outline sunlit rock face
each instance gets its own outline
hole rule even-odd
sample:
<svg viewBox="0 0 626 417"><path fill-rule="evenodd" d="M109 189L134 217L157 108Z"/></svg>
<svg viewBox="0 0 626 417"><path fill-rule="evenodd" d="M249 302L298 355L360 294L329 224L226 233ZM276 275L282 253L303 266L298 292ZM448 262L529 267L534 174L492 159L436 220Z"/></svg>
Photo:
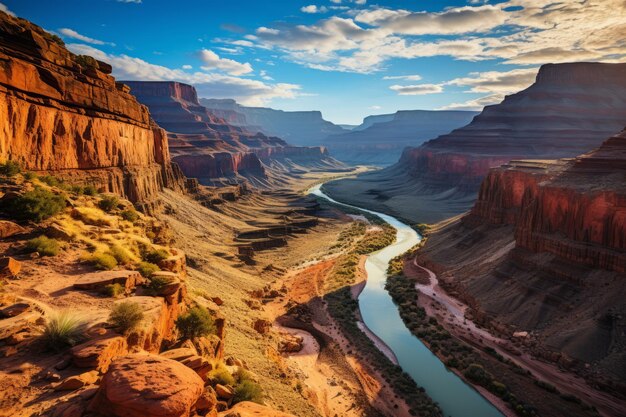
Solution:
<svg viewBox="0 0 626 417"><path fill-rule="evenodd" d="M181 179L171 167L166 135L164 131L154 124L146 107L137 102L126 87L111 76L111 66L92 58L78 57L67 50L62 43L34 24L0 13L0 84L0 160L12 159L20 163L25 170L50 172L59 177L68 179L75 183L92 183L102 190L118 193L128 198L139 206L149 208L155 205L157 193L163 186L180 187Z"/></svg>

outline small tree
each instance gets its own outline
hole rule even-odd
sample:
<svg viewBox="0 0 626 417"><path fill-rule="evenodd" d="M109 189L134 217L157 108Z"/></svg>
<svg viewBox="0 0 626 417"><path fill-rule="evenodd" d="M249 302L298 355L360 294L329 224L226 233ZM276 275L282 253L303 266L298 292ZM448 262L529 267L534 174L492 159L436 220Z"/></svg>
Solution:
<svg viewBox="0 0 626 417"><path fill-rule="evenodd" d="M8 177L12 177L20 173L21 172L21 168L19 164L17 162L8 160L7 162L0 164L0 175Z"/></svg>
<svg viewBox="0 0 626 417"><path fill-rule="evenodd" d="M116 196L111 195L113 196L103 196L100 200L98 204L99 208L108 213L115 209L119 204L119 198Z"/></svg>
<svg viewBox="0 0 626 417"><path fill-rule="evenodd" d="M176 321L176 326L182 338L189 339L208 335L217 332L213 318L207 309L199 306L195 306L186 313L178 317Z"/></svg>

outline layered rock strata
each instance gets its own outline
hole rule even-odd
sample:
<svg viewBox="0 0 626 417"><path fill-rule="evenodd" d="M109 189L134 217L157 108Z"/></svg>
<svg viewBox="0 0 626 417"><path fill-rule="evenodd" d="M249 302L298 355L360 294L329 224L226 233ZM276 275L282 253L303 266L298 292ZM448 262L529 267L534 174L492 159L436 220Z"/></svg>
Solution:
<svg viewBox="0 0 626 417"><path fill-rule="evenodd" d="M103 191L114 192L126 197L140 207L149 208L155 206L158 192L164 186L182 189L182 179L172 167L165 132L153 123L147 108L136 101L125 85L116 82L111 75L112 66L89 57L74 55L65 48L62 42L34 24L0 12L0 154L0 160L16 160L25 170L50 173L73 182L94 184Z"/></svg>

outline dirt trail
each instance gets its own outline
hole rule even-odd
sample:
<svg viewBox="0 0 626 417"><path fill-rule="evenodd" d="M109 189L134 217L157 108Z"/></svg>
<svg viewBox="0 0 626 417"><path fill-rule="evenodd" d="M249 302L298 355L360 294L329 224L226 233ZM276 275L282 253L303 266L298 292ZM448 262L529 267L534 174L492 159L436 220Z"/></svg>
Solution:
<svg viewBox="0 0 626 417"><path fill-rule="evenodd" d="M626 416L626 403L607 394L596 390L589 386L584 379L563 371L554 365L539 360L526 353L513 353L505 347L510 347L510 342L493 335L486 330L477 326L473 321L465 318L466 305L448 294L440 286L436 274L430 270L418 264L416 257L411 264L428 275L429 284L416 284L416 289L429 299L445 309L443 313L432 308L432 303L425 302L421 303L427 310L429 315L443 315L445 326L458 337L465 339L469 339L475 344L491 347L504 357L509 359L524 369L529 371L537 378L553 385L561 392L572 394L597 408L600 413L607 416Z"/></svg>

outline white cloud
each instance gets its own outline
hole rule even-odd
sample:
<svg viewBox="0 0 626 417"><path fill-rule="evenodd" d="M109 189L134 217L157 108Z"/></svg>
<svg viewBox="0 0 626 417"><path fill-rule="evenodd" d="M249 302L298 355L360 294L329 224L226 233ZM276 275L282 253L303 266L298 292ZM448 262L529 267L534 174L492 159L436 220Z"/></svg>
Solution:
<svg viewBox="0 0 626 417"><path fill-rule="evenodd" d="M198 54L200 58L204 63L205 65L200 68L207 71L220 70L232 75L238 76L247 74L253 71L252 66L248 63L241 63L231 59L219 57L216 53L208 49L202 49Z"/></svg>
<svg viewBox="0 0 626 417"><path fill-rule="evenodd" d="M373 110L378 110L382 109L382 107L378 105L373 105L367 108Z"/></svg>
<svg viewBox="0 0 626 417"><path fill-rule="evenodd" d="M440 84L417 84L415 85L393 85L389 87L391 90L395 91L400 95L422 95L435 94L443 92L443 86Z"/></svg>
<svg viewBox="0 0 626 417"><path fill-rule="evenodd" d="M1 3L0 4L0 11L4 12L11 16L15 17L16 15L11 11L9 9L5 4Z"/></svg>
<svg viewBox="0 0 626 417"><path fill-rule="evenodd" d="M438 108L437 110L463 110L480 111L486 106L500 103L504 99L504 95L498 94L494 94L482 97L477 99L473 99L462 103L452 103L448 105Z"/></svg>
<svg viewBox="0 0 626 417"><path fill-rule="evenodd" d="M447 85L463 86L472 87L466 92L479 93L492 93L507 94L516 92L529 86L534 82L538 71L537 67L531 68L519 69L503 72L496 71L478 72L472 72L466 77L457 78L447 82Z"/></svg>
<svg viewBox="0 0 626 417"><path fill-rule="evenodd" d="M116 0L117 2L126 3L132 3L141 4L142 2L142 0Z"/></svg>
<svg viewBox="0 0 626 417"><path fill-rule="evenodd" d="M189 70L193 68L191 65L182 65L182 67L181 68L185 70Z"/></svg>
<svg viewBox="0 0 626 417"><path fill-rule="evenodd" d="M263 79L267 81L270 81L275 80L270 76L269 76L267 72L265 70L261 70L259 73L259 76Z"/></svg>
<svg viewBox="0 0 626 417"><path fill-rule="evenodd" d="M66 37L82 41L88 43L96 45L106 45L115 46L115 44L111 42L107 42L92 38L81 34L72 29L68 28L62 28L57 31L65 37Z"/></svg>
<svg viewBox="0 0 626 417"><path fill-rule="evenodd" d="M266 105L271 100L277 98L295 98L299 96L301 87L295 84L281 83L268 84L261 81L220 74L201 72L188 72L181 69L172 69L164 66L152 64L141 59L123 54L122 55L108 54L94 47L83 44L67 44L68 49L77 54L90 55L97 59L110 63L114 67L113 75L119 80L170 81L178 81L194 85L198 91L199 96L217 98L232 98L245 105L258 106Z"/></svg>
<svg viewBox="0 0 626 417"><path fill-rule="evenodd" d="M418 81L422 79L423 78L419 75L399 75L395 76L385 76L381 79L386 80L401 80L414 81Z"/></svg>
<svg viewBox="0 0 626 417"><path fill-rule="evenodd" d="M312 14L319 13L324 13L328 12L328 8L324 6L308 5L309 6L304 6L299 10L304 13Z"/></svg>

